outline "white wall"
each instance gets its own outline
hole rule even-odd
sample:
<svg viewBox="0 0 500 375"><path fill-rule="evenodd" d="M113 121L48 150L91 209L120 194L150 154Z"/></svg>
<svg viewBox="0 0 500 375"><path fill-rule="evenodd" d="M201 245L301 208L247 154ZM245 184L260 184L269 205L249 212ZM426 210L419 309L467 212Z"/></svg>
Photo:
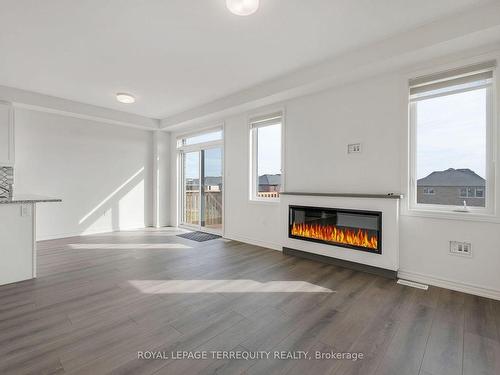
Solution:
<svg viewBox="0 0 500 375"><path fill-rule="evenodd" d="M411 279L493 298L500 299L500 224L483 222L438 219L417 217L402 215L400 221L400 277ZM449 240L466 241L472 243L473 254L472 258L448 255Z"/></svg>
<svg viewBox="0 0 500 375"><path fill-rule="evenodd" d="M407 85L408 75L416 66L404 72L386 74L359 82L337 87L320 93L295 99L269 107L269 111L282 107L286 108L285 141L285 178L287 191L331 192L367 192L371 193L406 192L407 158ZM494 222L455 220L411 216L404 209L400 222L400 269L405 277L452 288L500 298L500 221ZM280 231L280 205L250 202L248 198L249 177L248 130L247 120L250 113L242 114L222 119L225 123L225 237L262 245L272 248L281 248ZM449 240L472 241L474 255L472 259L448 255ZM348 143L362 142L363 152L358 155L348 155L346 151ZM434 69L439 69L441 61L428 63ZM405 206L407 202L403 200L400 205ZM172 190L177 186L173 181Z"/></svg>
<svg viewBox="0 0 500 375"><path fill-rule="evenodd" d="M254 202L249 200L250 175L249 170L249 139L248 116L246 114L230 118L225 121L225 207L225 237L277 249L282 249L279 225L281 216L279 203L270 203Z"/></svg>
<svg viewBox="0 0 500 375"><path fill-rule="evenodd" d="M40 112L26 109L16 108L15 114L16 130L16 146L15 191L19 193L30 193L50 196L63 199L63 203L39 204L37 212L37 239L44 239L125 229L141 228L152 224L152 184L153 136L152 132L59 115Z"/></svg>

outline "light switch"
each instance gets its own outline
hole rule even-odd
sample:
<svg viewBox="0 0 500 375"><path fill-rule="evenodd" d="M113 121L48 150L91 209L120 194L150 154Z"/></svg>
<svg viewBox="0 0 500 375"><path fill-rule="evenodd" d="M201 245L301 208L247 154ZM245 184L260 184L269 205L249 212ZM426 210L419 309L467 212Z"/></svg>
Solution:
<svg viewBox="0 0 500 375"><path fill-rule="evenodd" d="M27 217L31 216L31 206L29 205L24 204L22 205L21 206L21 217Z"/></svg>

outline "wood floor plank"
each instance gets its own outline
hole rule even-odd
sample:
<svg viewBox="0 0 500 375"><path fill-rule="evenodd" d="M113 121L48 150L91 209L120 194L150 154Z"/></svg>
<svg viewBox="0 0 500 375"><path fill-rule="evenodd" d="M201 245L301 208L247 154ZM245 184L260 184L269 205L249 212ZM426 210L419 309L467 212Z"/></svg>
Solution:
<svg viewBox="0 0 500 375"><path fill-rule="evenodd" d="M350 308L341 312L337 323L329 326L322 332L319 338L321 341L341 351L348 351L357 340L379 311L387 311L387 308L397 308L394 302L403 295L403 289L393 286L393 280L377 279L376 283L372 284L359 295Z"/></svg>
<svg viewBox="0 0 500 375"><path fill-rule="evenodd" d="M500 374L500 345L498 341L476 334L468 332L465 332L464 337L464 349L463 372L464 375L496 375Z"/></svg>
<svg viewBox="0 0 500 375"><path fill-rule="evenodd" d="M465 322L464 339L463 372L464 375L481 374L500 374L500 338L497 323L498 318L495 313L494 304L488 299L476 296L464 295L465 303Z"/></svg>
<svg viewBox="0 0 500 375"><path fill-rule="evenodd" d="M436 310L429 339L423 361L421 371L432 374L453 375L462 375L463 365L464 318L464 295L460 293L442 289L441 288L440 293L439 305Z"/></svg>
<svg viewBox="0 0 500 375"><path fill-rule="evenodd" d="M335 310L324 308L320 310L296 323L296 325L290 334L273 347L273 351L283 352L302 351L302 352L309 351L317 342L317 338L325 327L335 321L338 312ZM273 359L275 358L264 361L259 361L251 366L246 372L249 374L268 374L287 373L296 364L294 359Z"/></svg>
<svg viewBox="0 0 500 375"><path fill-rule="evenodd" d="M500 341L500 338L497 327L497 317L494 310L493 305L490 300L482 297L470 295L465 295L465 331L471 333L491 339L496 341Z"/></svg>
<svg viewBox="0 0 500 375"><path fill-rule="evenodd" d="M205 320L193 330L184 334L177 340L166 345L161 345L160 347L152 348L154 351L165 352L194 350L198 346L211 339L245 318L238 314L231 311L226 313L222 313L218 316ZM139 361L135 359L125 363L111 372L111 374L151 374L156 372L168 364L168 361Z"/></svg>
<svg viewBox="0 0 500 375"><path fill-rule="evenodd" d="M428 306L423 304L417 304L410 307L408 314L401 320L396 332L375 374L380 375L418 375L420 371L434 316L434 310Z"/></svg>
<svg viewBox="0 0 500 375"><path fill-rule="evenodd" d="M492 300L490 300L495 318L496 322L497 330L498 337L500 337L500 301Z"/></svg>

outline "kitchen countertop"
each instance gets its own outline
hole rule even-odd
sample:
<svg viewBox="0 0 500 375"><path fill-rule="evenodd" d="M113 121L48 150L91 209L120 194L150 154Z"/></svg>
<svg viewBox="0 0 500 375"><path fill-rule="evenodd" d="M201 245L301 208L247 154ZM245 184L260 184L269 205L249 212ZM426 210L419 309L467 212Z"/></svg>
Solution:
<svg viewBox="0 0 500 375"><path fill-rule="evenodd" d="M43 196L31 194L14 194L13 198L8 198L0 197L0 204L26 204L35 203L56 202L62 202L61 199Z"/></svg>

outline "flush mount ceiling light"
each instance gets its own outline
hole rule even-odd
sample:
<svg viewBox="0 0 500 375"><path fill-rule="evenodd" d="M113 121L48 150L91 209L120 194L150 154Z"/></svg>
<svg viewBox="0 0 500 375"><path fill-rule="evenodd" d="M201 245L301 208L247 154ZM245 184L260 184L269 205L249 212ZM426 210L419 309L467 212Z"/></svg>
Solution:
<svg viewBox="0 0 500 375"><path fill-rule="evenodd" d="M226 5L229 10L234 14L240 16L247 16L252 14L256 12L259 6L259 0L226 0Z"/></svg>
<svg viewBox="0 0 500 375"><path fill-rule="evenodd" d="M117 101L118 101L121 103L127 104L131 104L135 102L135 98L133 95L125 93L117 93L116 96Z"/></svg>

